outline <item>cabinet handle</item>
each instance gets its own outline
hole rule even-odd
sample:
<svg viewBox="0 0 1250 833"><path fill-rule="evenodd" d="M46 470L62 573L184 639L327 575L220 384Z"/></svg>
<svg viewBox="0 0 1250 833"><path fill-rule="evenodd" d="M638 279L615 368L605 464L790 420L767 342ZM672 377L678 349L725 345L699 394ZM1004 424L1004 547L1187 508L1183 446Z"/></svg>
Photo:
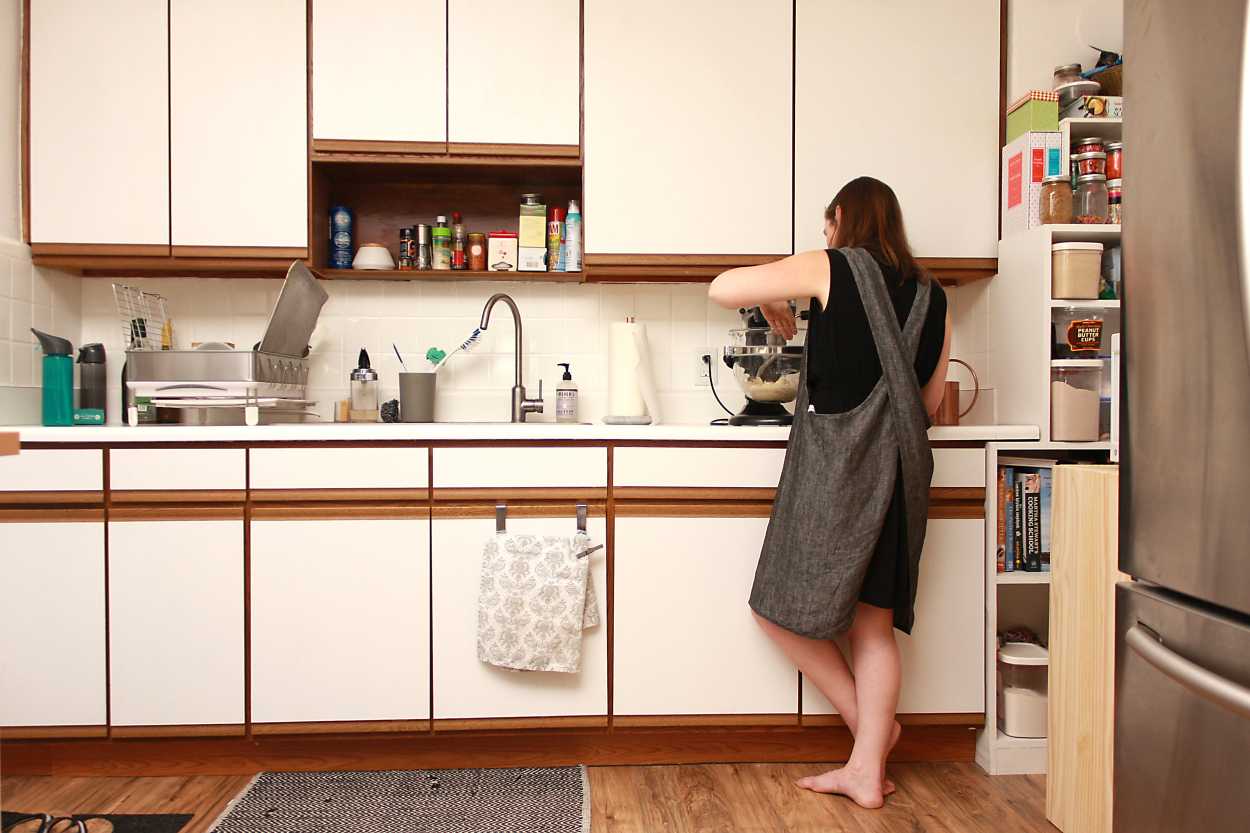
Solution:
<svg viewBox="0 0 1250 833"><path fill-rule="evenodd" d="M1156 669L1193 693L1241 716L1250 719L1250 690L1195 663L1165 646L1160 637L1144 625L1137 623L1128 630L1125 637L1126 644Z"/></svg>

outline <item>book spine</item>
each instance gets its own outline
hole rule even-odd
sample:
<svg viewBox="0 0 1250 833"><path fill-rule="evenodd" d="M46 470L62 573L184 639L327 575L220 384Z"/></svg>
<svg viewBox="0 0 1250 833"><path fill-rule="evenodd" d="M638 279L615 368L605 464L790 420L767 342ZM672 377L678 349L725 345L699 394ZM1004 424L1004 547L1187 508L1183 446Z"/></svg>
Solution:
<svg viewBox="0 0 1250 833"><path fill-rule="evenodd" d="M1012 571L1016 569L1014 553L1014 538L1015 526L1014 503L1014 470L1009 467L1004 469L1005 477L1005 505L1004 509L1005 523L1005 550L1004 557L1005 571Z"/></svg>
<svg viewBox="0 0 1250 833"><path fill-rule="evenodd" d="M996 535L996 566L998 574L1006 571L1005 555L1006 551L1006 510L1008 505L1008 499L1006 483L1006 469L999 467L996 487L997 522Z"/></svg>
<svg viewBox="0 0 1250 833"><path fill-rule="evenodd" d="M1025 569L1032 572L1040 571L1041 563L1040 484L1040 474L1032 473L1025 478L1024 487L1024 503L1025 525L1024 543Z"/></svg>
<svg viewBox="0 0 1250 833"><path fill-rule="evenodd" d="M1048 573L1051 568L1052 516L1053 494L1053 470L1048 468L1041 471L1041 506L1040 510L1041 530L1041 570Z"/></svg>
<svg viewBox="0 0 1250 833"><path fill-rule="evenodd" d="M1013 504L1014 522L1014 559L1017 569L1022 570L1026 568L1024 557L1024 512L1023 473L1017 473L1014 484Z"/></svg>

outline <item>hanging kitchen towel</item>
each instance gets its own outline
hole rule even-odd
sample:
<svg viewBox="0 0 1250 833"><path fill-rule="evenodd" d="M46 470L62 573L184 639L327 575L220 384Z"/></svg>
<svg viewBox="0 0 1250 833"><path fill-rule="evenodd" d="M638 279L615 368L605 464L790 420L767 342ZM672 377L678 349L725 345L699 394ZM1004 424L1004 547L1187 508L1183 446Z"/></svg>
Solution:
<svg viewBox="0 0 1250 833"><path fill-rule="evenodd" d="M589 537L580 532L573 536L540 536L504 533L495 534L486 544L482 558L478 606L478 659L490 665L517 670L575 673L580 670L582 631L599 624L599 609L590 576L590 557L577 557L591 547Z"/></svg>

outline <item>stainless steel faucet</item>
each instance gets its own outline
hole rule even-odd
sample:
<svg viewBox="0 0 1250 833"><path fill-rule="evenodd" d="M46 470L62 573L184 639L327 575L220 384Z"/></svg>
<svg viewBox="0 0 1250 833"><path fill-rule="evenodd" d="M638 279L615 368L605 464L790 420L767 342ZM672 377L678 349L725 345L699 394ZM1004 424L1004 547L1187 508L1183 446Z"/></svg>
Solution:
<svg viewBox="0 0 1250 833"><path fill-rule="evenodd" d="M511 393L511 423L524 423L528 413L542 413L544 409L541 378L539 385L539 394L537 399L526 398L526 392L522 380L522 321L517 305L511 297L503 293L497 293L488 300L483 310L479 328L483 333L487 330L492 309L497 302L502 301L510 308L514 322L515 340L515 378Z"/></svg>

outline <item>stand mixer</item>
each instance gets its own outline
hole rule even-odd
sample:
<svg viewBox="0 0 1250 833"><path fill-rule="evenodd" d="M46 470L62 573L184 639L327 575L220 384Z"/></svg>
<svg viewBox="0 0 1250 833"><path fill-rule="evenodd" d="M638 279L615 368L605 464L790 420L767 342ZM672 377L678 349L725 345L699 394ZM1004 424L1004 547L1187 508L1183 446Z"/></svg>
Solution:
<svg viewBox="0 0 1250 833"><path fill-rule="evenodd" d="M723 361L733 372L733 376L747 399L745 407L727 421L734 426L749 425L784 426L792 424L793 418L783 405L796 400L799 390L801 366L804 348L800 345L788 345L783 337L773 332L758 306L739 310L744 327L729 331L734 343L723 348Z"/></svg>

